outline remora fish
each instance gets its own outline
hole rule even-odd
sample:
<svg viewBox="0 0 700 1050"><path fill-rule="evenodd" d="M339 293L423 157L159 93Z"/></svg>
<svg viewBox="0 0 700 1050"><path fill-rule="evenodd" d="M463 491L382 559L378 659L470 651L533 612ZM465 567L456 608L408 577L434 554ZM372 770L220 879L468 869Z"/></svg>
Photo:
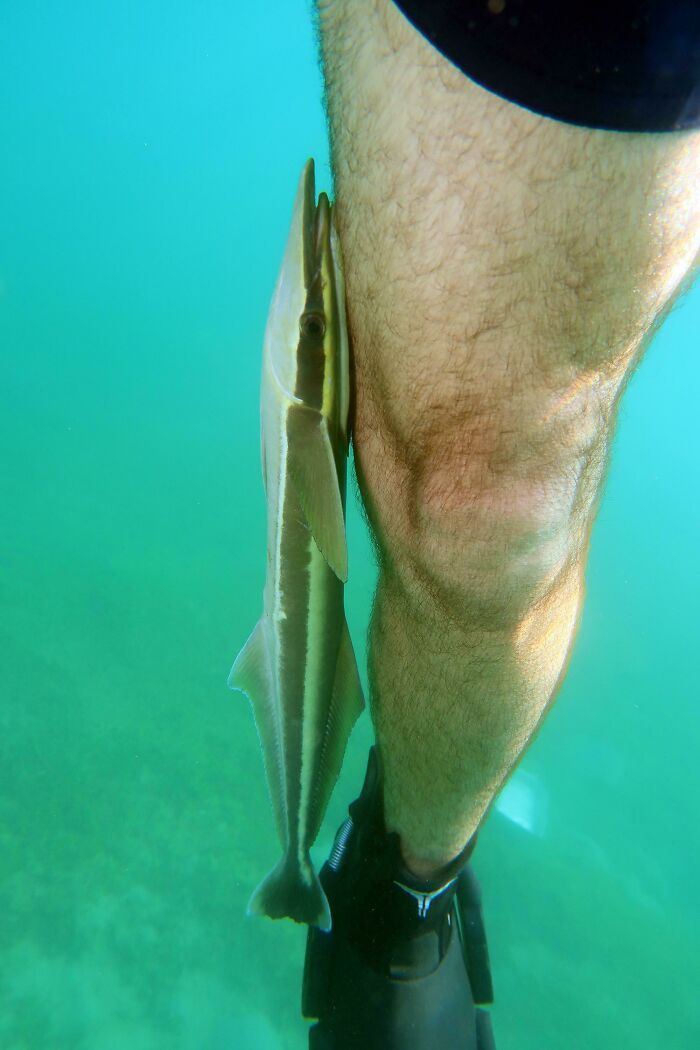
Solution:
<svg viewBox="0 0 700 1050"><path fill-rule="evenodd" d="M230 672L229 685L247 694L254 710L283 858L252 895L249 910L275 918L284 917L330 929L330 910L309 854L340 770L347 738L364 704L355 658L344 615L343 586L348 574L344 513L348 444L349 356L341 256L332 209L325 193L315 203L314 166L310 159L301 175L287 247L270 309L264 343L261 407L263 472L268 512L268 553L263 615Z"/></svg>

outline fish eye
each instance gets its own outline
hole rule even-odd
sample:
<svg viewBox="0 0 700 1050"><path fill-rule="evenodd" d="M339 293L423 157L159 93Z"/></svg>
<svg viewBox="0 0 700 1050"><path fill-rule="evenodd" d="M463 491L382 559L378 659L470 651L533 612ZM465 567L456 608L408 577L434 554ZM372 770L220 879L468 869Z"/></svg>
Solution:
<svg viewBox="0 0 700 1050"><path fill-rule="evenodd" d="M314 312L303 313L300 319L300 329L301 335L313 339L317 339L322 338L325 333L326 328L325 321L322 315Z"/></svg>

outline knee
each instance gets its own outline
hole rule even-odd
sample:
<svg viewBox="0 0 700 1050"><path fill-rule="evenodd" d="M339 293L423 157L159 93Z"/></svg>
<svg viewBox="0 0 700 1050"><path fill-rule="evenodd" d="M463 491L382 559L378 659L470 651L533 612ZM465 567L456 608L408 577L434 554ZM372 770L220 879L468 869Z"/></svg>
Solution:
<svg viewBox="0 0 700 1050"><path fill-rule="evenodd" d="M456 620L480 624L485 630L515 631L536 603L543 600L582 560L604 459L603 441L586 442L586 451L546 441L538 449L533 433L521 427L511 430L505 420L489 426L482 420L436 431L432 438L414 434L411 444L385 446L380 467L360 456L361 482L367 499L384 570L409 599L425 608L432 604Z"/></svg>
<svg viewBox="0 0 700 1050"><path fill-rule="evenodd" d="M572 561L575 545L572 527L574 488L567 479L550 480L505 471L494 479L482 462L452 462L448 459L429 465L415 488L412 505L406 509L411 524L399 549L404 560L403 573L419 588L426 588L458 617L478 622L486 629L516 629L533 605L547 596Z"/></svg>

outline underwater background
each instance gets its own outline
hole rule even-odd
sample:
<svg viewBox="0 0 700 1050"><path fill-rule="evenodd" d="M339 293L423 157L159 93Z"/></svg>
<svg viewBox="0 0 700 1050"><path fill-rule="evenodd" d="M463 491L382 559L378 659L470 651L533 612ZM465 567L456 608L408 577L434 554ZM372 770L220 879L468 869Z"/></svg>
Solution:
<svg viewBox="0 0 700 1050"><path fill-rule="evenodd" d="M253 3L4 0L0 17L0 1050L304 1050L306 1037L298 1006L305 931L245 916L246 899L278 854L254 725L246 700L224 686L230 663L259 616L265 563L264 506L259 462L258 391L262 334L301 165L315 155L319 188L331 189L320 77L306 0ZM571 668L557 705L483 830L474 865L482 881L497 999L493 1020L499 1050L689 1050L700 1045L699 897L698 554L699 286L676 305L624 399L607 489L592 542L587 603ZM376 570L357 504L349 506L351 572L347 598L350 625L360 661ZM360 783L371 733L366 715L357 730L317 848L321 857Z"/></svg>

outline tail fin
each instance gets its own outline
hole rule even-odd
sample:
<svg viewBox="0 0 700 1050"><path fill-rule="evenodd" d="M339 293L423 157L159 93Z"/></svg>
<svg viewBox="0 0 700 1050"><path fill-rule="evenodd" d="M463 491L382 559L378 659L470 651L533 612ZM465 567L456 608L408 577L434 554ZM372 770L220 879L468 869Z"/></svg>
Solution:
<svg viewBox="0 0 700 1050"><path fill-rule="evenodd" d="M327 899L310 859L307 864L302 865L293 857L287 854L254 891L248 906L248 913L263 915L275 919L288 917L297 922L319 927L327 932L331 927L331 916Z"/></svg>

